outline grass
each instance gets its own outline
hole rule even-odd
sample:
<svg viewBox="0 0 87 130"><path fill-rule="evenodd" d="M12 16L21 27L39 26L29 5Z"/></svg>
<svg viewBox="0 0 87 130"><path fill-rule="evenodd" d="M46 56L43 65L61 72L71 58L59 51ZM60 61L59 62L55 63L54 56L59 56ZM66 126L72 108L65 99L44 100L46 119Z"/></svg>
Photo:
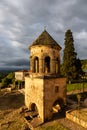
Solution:
<svg viewBox="0 0 87 130"><path fill-rule="evenodd" d="M70 129L66 128L62 125L57 122L59 121L53 121L53 122L49 124L51 125L40 126L34 130L68 130Z"/></svg>
<svg viewBox="0 0 87 130"><path fill-rule="evenodd" d="M67 92L73 91L76 90L82 90L84 86L84 89L87 89L87 83L73 83L71 84L67 84Z"/></svg>

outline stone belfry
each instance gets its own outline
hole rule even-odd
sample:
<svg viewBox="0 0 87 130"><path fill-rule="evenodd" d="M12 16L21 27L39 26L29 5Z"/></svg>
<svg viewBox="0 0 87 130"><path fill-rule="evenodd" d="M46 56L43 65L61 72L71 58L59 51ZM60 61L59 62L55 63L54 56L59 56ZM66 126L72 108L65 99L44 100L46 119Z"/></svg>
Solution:
<svg viewBox="0 0 87 130"><path fill-rule="evenodd" d="M61 48L56 42L49 34L46 30L33 42L33 44L29 47L30 51L30 69L32 73L36 73L48 75L49 74L59 75L60 73L60 52Z"/></svg>
<svg viewBox="0 0 87 130"><path fill-rule="evenodd" d="M51 118L54 112L53 111L55 108L57 112L57 109L58 103L61 108L66 104L66 78L62 78L60 75L60 52L61 48L57 43L50 35L45 29L38 38L29 46L30 54L30 75L29 77L25 77L25 105L32 111L37 111L39 116L43 122L46 120Z"/></svg>

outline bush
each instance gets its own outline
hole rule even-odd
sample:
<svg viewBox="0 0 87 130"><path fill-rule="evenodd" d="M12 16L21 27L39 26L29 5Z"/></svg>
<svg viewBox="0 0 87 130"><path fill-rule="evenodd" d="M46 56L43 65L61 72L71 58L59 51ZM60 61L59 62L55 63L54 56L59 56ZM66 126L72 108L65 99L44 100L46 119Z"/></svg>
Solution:
<svg viewBox="0 0 87 130"><path fill-rule="evenodd" d="M8 87L8 86L14 82L14 73L9 73L6 77L2 79L2 88Z"/></svg>

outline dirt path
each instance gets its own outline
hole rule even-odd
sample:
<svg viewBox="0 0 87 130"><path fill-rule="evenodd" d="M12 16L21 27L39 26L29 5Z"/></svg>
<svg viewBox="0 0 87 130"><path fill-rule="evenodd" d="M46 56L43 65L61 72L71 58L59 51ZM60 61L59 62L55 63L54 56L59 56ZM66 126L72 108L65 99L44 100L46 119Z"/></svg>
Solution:
<svg viewBox="0 0 87 130"><path fill-rule="evenodd" d="M0 94L0 130L24 130L25 128L29 128L28 127L21 113L22 108L24 105L24 95L23 95L17 91L14 91L10 93L8 92L9 93L4 93L4 92Z"/></svg>

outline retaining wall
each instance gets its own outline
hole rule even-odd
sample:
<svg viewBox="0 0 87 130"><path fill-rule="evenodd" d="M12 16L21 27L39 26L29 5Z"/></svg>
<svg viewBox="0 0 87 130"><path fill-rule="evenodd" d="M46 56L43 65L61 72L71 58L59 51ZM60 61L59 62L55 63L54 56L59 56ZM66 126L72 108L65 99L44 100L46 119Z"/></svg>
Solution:
<svg viewBox="0 0 87 130"><path fill-rule="evenodd" d="M70 112L72 111L67 111L66 114L66 118L80 125L85 128L87 128L87 122L81 119L78 119L80 118L75 115L72 115Z"/></svg>

